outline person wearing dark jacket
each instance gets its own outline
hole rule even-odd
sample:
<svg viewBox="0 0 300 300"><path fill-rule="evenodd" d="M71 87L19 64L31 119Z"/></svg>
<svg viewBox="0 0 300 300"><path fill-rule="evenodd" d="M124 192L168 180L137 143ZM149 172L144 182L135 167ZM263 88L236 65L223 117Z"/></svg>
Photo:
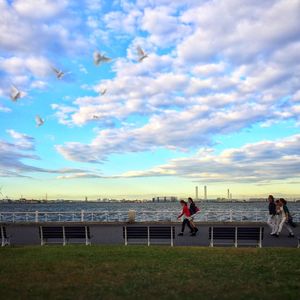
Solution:
<svg viewBox="0 0 300 300"><path fill-rule="evenodd" d="M194 236L195 236L198 231L198 228L195 226L194 221L194 217L195 215L199 210L196 206L192 198L188 198L188 201L190 205L189 208L190 214L191 216L189 218L190 224L193 229L192 231L191 229L191 235Z"/></svg>
<svg viewBox="0 0 300 300"><path fill-rule="evenodd" d="M273 195L269 195L268 199L269 203L268 210L269 208L269 215L268 222L267 222L271 229L271 233L269 234L274 235L277 231L276 213L276 206Z"/></svg>

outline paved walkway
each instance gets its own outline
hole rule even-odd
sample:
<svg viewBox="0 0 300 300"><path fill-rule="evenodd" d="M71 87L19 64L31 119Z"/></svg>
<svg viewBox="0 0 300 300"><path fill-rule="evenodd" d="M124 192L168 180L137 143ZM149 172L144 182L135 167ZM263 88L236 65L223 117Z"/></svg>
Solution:
<svg viewBox="0 0 300 300"><path fill-rule="evenodd" d="M124 244L123 231L123 227L126 223L55 223L43 223L5 224L7 233L10 237L11 245L40 245L39 226L57 226L62 225L69 226L73 225L82 226L87 225L90 227L91 239L91 244L104 245ZM209 238L208 234L210 226L264 226L264 236L262 246L265 247L297 247L298 242L297 238L289 238L286 229L284 228L280 237L278 238L270 236L270 230L266 223L248 223L243 222L239 223L234 222L230 223L207 223L205 222L197 224L199 230L196 236L191 237L187 227L184 236L176 236L180 231L181 225L178 223L148 223L136 223L130 226L165 225L171 225L175 226L175 233L174 246L209 246ZM300 235L300 223L294 231L296 237Z"/></svg>

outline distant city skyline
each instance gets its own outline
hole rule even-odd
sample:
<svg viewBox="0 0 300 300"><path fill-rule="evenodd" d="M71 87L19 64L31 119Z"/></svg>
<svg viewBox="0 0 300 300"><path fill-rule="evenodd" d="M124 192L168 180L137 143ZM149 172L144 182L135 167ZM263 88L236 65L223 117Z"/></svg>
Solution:
<svg viewBox="0 0 300 300"><path fill-rule="evenodd" d="M92 0L77 1L64 0L0 0L0 186L3 197L16 198L24 197L40 199L47 193L49 199L77 199L120 196L130 199L161 196L195 197L195 186L199 187L198 192L199 198L204 197L204 186L207 186L207 198L227 197L228 188L233 198L266 197L270 194L292 197L300 196L300 89L299 85L300 55L300 4L299 0L253 1L221 0L217 1L132 0L114 1Z"/></svg>

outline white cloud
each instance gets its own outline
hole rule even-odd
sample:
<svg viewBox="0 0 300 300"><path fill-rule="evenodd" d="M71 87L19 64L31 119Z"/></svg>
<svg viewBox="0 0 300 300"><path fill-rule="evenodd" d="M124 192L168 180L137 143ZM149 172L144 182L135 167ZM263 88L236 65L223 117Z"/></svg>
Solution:
<svg viewBox="0 0 300 300"><path fill-rule="evenodd" d="M240 148L234 148L225 150L219 154L215 154L211 151L200 151L196 156L170 160L167 164L158 166L149 170L141 171L130 171L117 176L126 178L135 177L164 176L173 176L186 177L196 181L204 182L271 182L275 180L283 180L295 178L299 178L300 170L300 156L298 150L300 146L300 135L295 135L280 140L270 141L263 141L251 144L247 144Z"/></svg>
<svg viewBox="0 0 300 300"><path fill-rule="evenodd" d="M11 109L0 104L0 112L2 112L7 113L13 111Z"/></svg>
<svg viewBox="0 0 300 300"><path fill-rule="evenodd" d="M205 2L196 9L194 8L186 11L182 16L182 21L188 23L195 24L195 29L194 34L188 36L184 42L178 45L178 53L180 58L186 62L192 63L211 60L220 57L225 57L238 62L248 62L271 53L279 46L299 39L300 30L298 25L298 21L300 16L299 1L295 0L269 1L248 1L241 4L240 1L232 0L230 1L211 1Z"/></svg>
<svg viewBox="0 0 300 300"><path fill-rule="evenodd" d="M183 38L190 33L191 29L188 25L181 23L178 17L174 15L175 11L170 7L164 6L159 6L152 9L148 8L145 9L144 14L142 21L142 29L146 31L149 35L149 40L154 44L160 47L166 46L178 41Z"/></svg>
<svg viewBox="0 0 300 300"><path fill-rule="evenodd" d="M41 159L34 153L35 147L36 142L34 138L26 134L18 132L12 129L5 130L13 140L11 143L5 140L0 140L0 177L31 177L31 174L36 172L40 173L59 174L67 174L87 172L86 170L71 168L66 167L61 169L48 169L34 166L28 163L29 162L24 163L23 160L30 161L36 161Z"/></svg>
<svg viewBox="0 0 300 300"><path fill-rule="evenodd" d="M25 134L21 133L18 132L12 129L8 129L7 132L16 142L16 146L20 148L18 149L29 150L34 150L34 138Z"/></svg>
<svg viewBox="0 0 300 300"><path fill-rule="evenodd" d="M12 5L16 11L20 16L32 19L43 19L43 20L55 17L64 11L64 9L67 7L68 1L66 0L15 0Z"/></svg>

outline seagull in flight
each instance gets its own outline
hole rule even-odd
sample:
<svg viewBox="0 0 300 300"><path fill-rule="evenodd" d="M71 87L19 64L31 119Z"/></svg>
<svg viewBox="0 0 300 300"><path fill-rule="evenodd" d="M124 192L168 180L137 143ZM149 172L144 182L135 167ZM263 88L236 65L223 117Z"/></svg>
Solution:
<svg viewBox="0 0 300 300"><path fill-rule="evenodd" d="M102 97L105 93L106 95L107 89L108 88L105 88L100 90L100 94Z"/></svg>
<svg viewBox="0 0 300 300"><path fill-rule="evenodd" d="M98 66L99 65L102 63L106 63L111 61L111 58L107 57L103 54L103 56L100 52L96 51L93 54L93 56L94 64Z"/></svg>
<svg viewBox="0 0 300 300"><path fill-rule="evenodd" d="M95 115L93 115L93 119L99 119L99 116Z"/></svg>
<svg viewBox="0 0 300 300"><path fill-rule="evenodd" d="M65 75L70 73L71 72L65 73L61 70L59 70L54 67L52 67L52 69L56 75L57 79L62 79Z"/></svg>
<svg viewBox="0 0 300 300"><path fill-rule="evenodd" d="M44 120L38 115L37 114L35 118L36 124L36 126L39 127L43 125L44 124Z"/></svg>
<svg viewBox="0 0 300 300"><path fill-rule="evenodd" d="M13 85L11 86L10 97L13 102L15 102L20 98L24 95L23 94L18 88Z"/></svg>
<svg viewBox="0 0 300 300"><path fill-rule="evenodd" d="M144 50L139 46L137 46L138 58L139 56L138 61L141 62L146 58L148 57L148 54L144 52Z"/></svg>

